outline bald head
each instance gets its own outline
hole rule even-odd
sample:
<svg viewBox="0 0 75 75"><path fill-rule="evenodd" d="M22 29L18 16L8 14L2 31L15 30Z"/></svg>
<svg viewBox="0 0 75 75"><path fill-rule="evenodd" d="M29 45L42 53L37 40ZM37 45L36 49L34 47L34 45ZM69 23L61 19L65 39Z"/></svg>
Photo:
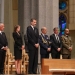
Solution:
<svg viewBox="0 0 75 75"><path fill-rule="evenodd" d="M3 31L4 29L4 24L2 23L0 23L0 31Z"/></svg>
<svg viewBox="0 0 75 75"><path fill-rule="evenodd" d="M68 35L69 35L69 29L67 27L65 30L65 34Z"/></svg>
<svg viewBox="0 0 75 75"><path fill-rule="evenodd" d="M41 30L42 33L45 34L47 33L47 28L46 27L42 27Z"/></svg>

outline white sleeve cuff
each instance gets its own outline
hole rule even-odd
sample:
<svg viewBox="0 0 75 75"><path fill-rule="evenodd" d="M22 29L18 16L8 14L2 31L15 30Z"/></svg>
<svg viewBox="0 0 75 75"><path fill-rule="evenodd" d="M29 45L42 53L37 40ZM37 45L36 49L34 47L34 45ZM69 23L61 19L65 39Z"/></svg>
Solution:
<svg viewBox="0 0 75 75"><path fill-rule="evenodd" d="M4 45L3 47L0 49L4 49Z"/></svg>

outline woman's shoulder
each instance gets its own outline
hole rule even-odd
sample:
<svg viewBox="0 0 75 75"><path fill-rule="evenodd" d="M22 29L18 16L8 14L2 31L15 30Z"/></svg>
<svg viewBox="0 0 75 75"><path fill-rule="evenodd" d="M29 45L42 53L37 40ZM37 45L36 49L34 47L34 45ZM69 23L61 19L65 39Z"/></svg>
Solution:
<svg viewBox="0 0 75 75"><path fill-rule="evenodd" d="M14 34L16 34L16 32L11 33Z"/></svg>
<svg viewBox="0 0 75 75"><path fill-rule="evenodd" d="M12 32L13 36L17 35L17 32L13 32L13 34Z"/></svg>

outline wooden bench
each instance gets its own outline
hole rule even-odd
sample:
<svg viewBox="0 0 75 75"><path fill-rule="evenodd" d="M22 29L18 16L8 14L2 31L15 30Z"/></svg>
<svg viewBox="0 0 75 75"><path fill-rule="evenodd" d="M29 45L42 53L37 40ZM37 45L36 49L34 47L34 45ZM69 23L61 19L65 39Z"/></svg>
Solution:
<svg viewBox="0 0 75 75"><path fill-rule="evenodd" d="M74 75L75 75L75 59L43 59L42 62L42 68L41 73L44 74L48 74L52 75L54 74L58 74L69 75L67 74L71 75L73 74Z"/></svg>

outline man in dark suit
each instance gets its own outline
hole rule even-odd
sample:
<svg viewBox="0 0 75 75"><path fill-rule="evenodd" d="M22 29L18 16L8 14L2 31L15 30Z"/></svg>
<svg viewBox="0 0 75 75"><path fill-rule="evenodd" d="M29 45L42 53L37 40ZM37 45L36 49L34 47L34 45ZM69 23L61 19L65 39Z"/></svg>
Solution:
<svg viewBox="0 0 75 75"><path fill-rule="evenodd" d="M60 57L61 50L62 46L61 37L60 39L58 28L56 27L53 29L54 32L55 33L50 36L50 39L52 43L51 50L51 54L53 59L59 59Z"/></svg>
<svg viewBox="0 0 75 75"><path fill-rule="evenodd" d="M36 26L36 19L31 19L31 25L27 27L27 33L28 43L29 57L29 71L28 69L29 74L36 74L37 72L38 58L38 49L39 45L38 42L39 34L38 29L34 26Z"/></svg>
<svg viewBox="0 0 75 75"><path fill-rule="evenodd" d="M4 28L4 24L2 23L0 23L0 74L3 74L4 66L5 59L7 47L8 45L7 39L5 33L3 32Z"/></svg>
<svg viewBox="0 0 75 75"><path fill-rule="evenodd" d="M46 27L42 27L41 30L41 35L39 37L40 50L41 57L41 61L42 63L42 59L45 58L49 58L49 54L51 49L50 43L51 44L50 40L48 36L47 34L46 36L47 30L47 28Z"/></svg>

